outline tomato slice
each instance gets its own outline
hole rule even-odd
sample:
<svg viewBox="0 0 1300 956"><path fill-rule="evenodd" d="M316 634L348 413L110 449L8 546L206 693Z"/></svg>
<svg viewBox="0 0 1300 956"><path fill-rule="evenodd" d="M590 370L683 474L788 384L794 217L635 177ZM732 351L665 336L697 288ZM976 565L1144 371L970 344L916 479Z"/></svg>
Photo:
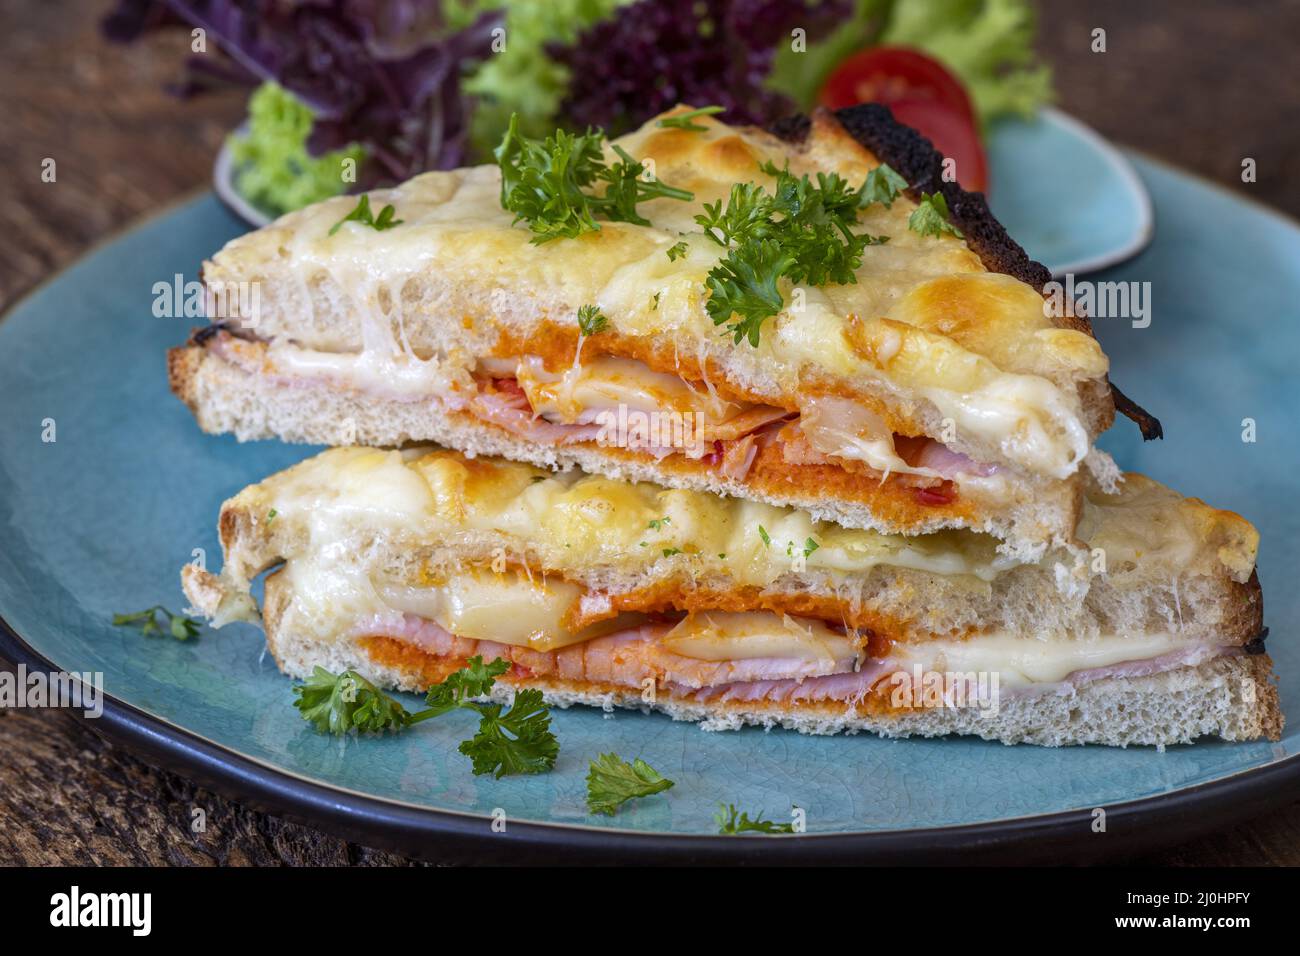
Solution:
<svg viewBox="0 0 1300 956"><path fill-rule="evenodd" d="M916 129L929 139L944 157L954 161L953 171L959 184L970 191L984 192L987 188L987 162L985 153L973 126L960 114L938 101L915 99L906 99L887 104L898 122Z"/></svg>
<svg viewBox="0 0 1300 956"><path fill-rule="evenodd" d="M829 108L836 109L864 102L878 102L890 107L899 122L914 127L927 137L944 156L955 160L957 181L965 188L983 192L987 186L987 163L979 137L971 101L959 81L943 64L928 55L906 47L878 46L850 56L831 73L819 94L819 103Z"/></svg>
<svg viewBox="0 0 1300 956"><path fill-rule="evenodd" d="M939 61L919 51L907 47L876 46L852 55L839 64L828 78L819 95L819 103L834 110L864 102L878 102L886 104L905 99L922 99L939 101L956 110L974 124L974 112L969 98L959 80Z"/></svg>

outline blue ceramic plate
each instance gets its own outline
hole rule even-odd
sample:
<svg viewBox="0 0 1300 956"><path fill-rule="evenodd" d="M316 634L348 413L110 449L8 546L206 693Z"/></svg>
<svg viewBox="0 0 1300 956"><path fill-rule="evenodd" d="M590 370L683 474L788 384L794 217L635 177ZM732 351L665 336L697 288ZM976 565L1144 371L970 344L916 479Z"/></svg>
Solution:
<svg viewBox="0 0 1300 956"><path fill-rule="evenodd" d="M193 320L153 316L154 283L193 277L201 259L244 228L208 195L149 222L100 250L21 302L0 325L0 614L10 631L1 650L29 664L102 672L112 701L97 727L126 737L155 758L247 801L367 842L418 854L444 854L457 845L484 858L541 847L551 854L619 853L623 859L962 859L963 854L1061 858L1136 852L1146 845L1187 836L1296 796L1300 770L1296 729L1279 744L1212 742L1155 750L1011 748L969 739L896 741L864 737L812 738L786 732L707 733L660 716L575 709L554 717L562 751L553 774L500 780L474 777L455 745L472 732L469 715L450 715L398 738L337 740L315 735L291 706L290 683L277 672L256 629L239 625L183 643L110 626L111 615L160 603L180 608L177 570L200 547L218 564L215 521L221 501L247 485L310 454L310 448L203 435L167 387L162 351L184 339ZM1287 630L1300 613L1300 515L1295 507L1299 331L1293 317L1300 290L1300 228L1177 172L1136 160L1162 216L1161 238L1139 258L1102 278L1151 281L1155 313L1148 329L1111 319L1096 322L1118 382L1163 420L1168 439L1144 446L1126 421L1103 440L1124 464L1245 515L1264 531L1259 562L1285 709L1300 727L1300 650ZM672 791L632 804L613 819L589 816L583 803L587 760L606 750L644 758L678 784ZM722 801L785 820L792 804L806 809L809 835L784 838L717 838L712 814ZM1093 833L1093 808L1107 808L1107 833ZM1241 421L1255 418L1258 442L1243 444ZM507 832L493 834L488 816L503 811ZM41 441L52 419L57 441Z"/></svg>
<svg viewBox="0 0 1300 956"><path fill-rule="evenodd" d="M1044 109L1034 120L1004 119L995 123L986 140L991 173L989 200L994 213L1034 259L1046 265L1055 276L1090 272L1128 260L1150 242L1154 230L1150 197L1129 161L1093 130L1059 110ZM258 227L275 218L242 197L233 185L233 161L228 144L221 149L214 164L213 183L218 196L237 216Z"/></svg>
<svg viewBox="0 0 1300 956"><path fill-rule="evenodd" d="M1046 265L1054 276L1088 273L1123 262L1140 252L1153 238L1154 220L1150 195L1128 159L1092 129L1058 110L1044 109L1034 120L1002 119L994 125L987 140L990 175L988 199L995 216L1034 259Z"/></svg>

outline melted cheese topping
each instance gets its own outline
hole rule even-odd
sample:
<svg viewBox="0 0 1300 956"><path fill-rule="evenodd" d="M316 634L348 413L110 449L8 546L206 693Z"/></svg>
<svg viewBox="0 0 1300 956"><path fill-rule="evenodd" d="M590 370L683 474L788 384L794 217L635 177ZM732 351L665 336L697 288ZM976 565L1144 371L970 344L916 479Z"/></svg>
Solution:
<svg viewBox="0 0 1300 956"><path fill-rule="evenodd" d="M806 512L704 493L622 482L578 473L554 474L531 466L494 459L468 459L454 452L415 449L402 452L355 448L331 449L243 491L232 503L262 514L274 508L281 528L301 521L311 542L347 549L347 541L383 533L405 541L453 543L467 532L487 532L511 537L530 562L540 557L543 567L575 569L599 566L638 570L658 561L684 562L696 572L722 571L739 585L766 585L796 567L835 573L864 572L880 564L948 575L972 575L987 582L1015 563L997 553L995 538L970 532L948 531L922 536L885 535L813 520Z"/></svg>
<svg viewBox="0 0 1300 956"><path fill-rule="evenodd" d="M494 166L426 173L394 189L372 192L371 206L394 205L403 225L380 232L353 221L330 233L355 202L343 196L306 208L227 246L206 269L213 282L241 281L261 275L267 260L291 271L302 303L312 302L312 286L326 278L350 303L361 324L360 335L309 323L300 340L308 348L376 352L378 366L409 350L406 333L408 320L495 323L495 290L508 289L527 296L554 319L575 321L579 305L597 304L619 334L670 337L686 351L718 346L720 332L705 311L705 278L722 253L693 222L704 203L723 200L737 181L773 185L758 165L769 160L798 174L834 170L857 184L878 161L836 128L817 123L808 147L792 147L760 131L735 129L705 118L706 132L661 129L652 121L617 142L633 156L651 162L661 180L694 192L692 203L660 198L639 207L653 225L602 222L598 233L533 245L530 232L499 205L500 171ZM927 399L959 428L1027 470L1059 478L1073 474L1089 447L1076 384L1105 375L1108 362L1095 341L1085 333L1054 327L1039 293L1009 276L990 274L962 240L919 236L906 226L915 204L902 197L888 209L877 203L864 210L860 229L891 241L866 248L857 283L783 291L789 307L768 321L754 355L788 401L796 400L808 372L852 390L866 379ZM424 275L452 274L481 314L448 316L403 295L408 282ZM684 241L689 253L671 262L665 250Z"/></svg>
<svg viewBox="0 0 1300 956"><path fill-rule="evenodd" d="M1127 473L1118 493L1107 495L1096 489L1090 489L1076 534L1106 557L1106 572L1114 583L1136 587L1146 583L1167 581L1177 572L1197 572L1214 575L1226 572L1235 582L1246 583L1254 572L1259 539L1258 529L1234 512L1213 508L1197 498L1185 497L1145 476Z"/></svg>
<svg viewBox="0 0 1300 956"><path fill-rule="evenodd" d="M469 459L452 452L413 448L404 452L342 447L324 452L241 492L230 504L260 515L275 509L279 526L300 526L307 541L348 554L354 543L385 535L417 545L454 544L465 535L484 531L514 540L518 553L553 569L586 569L599 566L635 571L659 561L681 562L697 573L723 572L739 586L769 584L801 563L808 571L858 575L880 565L991 580L1017 563L997 553L994 538L964 530L916 536L887 535L815 521L804 511L702 493L615 481L576 472L557 474L500 459ZM1244 583L1253 571L1259 533L1243 518L1184 497L1141 475L1128 475L1117 494L1089 493L1078 532L1081 541L1105 557L1105 572L1118 587L1167 580L1181 574L1223 574Z"/></svg>

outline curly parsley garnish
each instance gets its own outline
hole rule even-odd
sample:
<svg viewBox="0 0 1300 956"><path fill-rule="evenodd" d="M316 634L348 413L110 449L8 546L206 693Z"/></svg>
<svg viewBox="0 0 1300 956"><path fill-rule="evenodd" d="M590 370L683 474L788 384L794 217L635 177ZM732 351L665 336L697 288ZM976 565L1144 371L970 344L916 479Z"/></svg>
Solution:
<svg viewBox="0 0 1300 956"><path fill-rule="evenodd" d="M707 131L707 127L693 122L693 120L702 116L715 115L725 111L725 106L711 105L660 119L656 125L662 128L677 128L690 131L702 132Z"/></svg>
<svg viewBox="0 0 1300 956"><path fill-rule="evenodd" d="M736 344L746 340L754 347L760 343L762 322L779 312L785 304L778 285L779 278L793 270L794 259L784 253L774 240L762 240L733 250L710 271L705 283L711 294L705 306L716 326L736 319L726 326Z"/></svg>
<svg viewBox="0 0 1300 956"><path fill-rule="evenodd" d="M394 219L395 207L390 204L384 206L377 217L373 215L369 202L368 195L362 193L355 208L347 215L332 226L328 234L332 236L348 221L357 221L378 231L383 231L400 224L403 220Z"/></svg>
<svg viewBox="0 0 1300 956"><path fill-rule="evenodd" d="M592 336L604 330L608 325L608 319L600 310L597 305L584 305L579 308L577 317L580 330L583 336Z"/></svg>
<svg viewBox="0 0 1300 956"><path fill-rule="evenodd" d="M962 239L963 233L949 221L949 209L944 196L938 192L923 194L920 202L909 218L908 225L911 230L922 236L939 236L946 233Z"/></svg>
<svg viewBox="0 0 1300 956"><path fill-rule="evenodd" d="M680 241L667 249L666 253L669 260L674 262L688 254L689 246L685 241Z"/></svg>
<svg viewBox="0 0 1300 956"><path fill-rule="evenodd" d="M341 735L355 729L361 732L399 731L423 720L438 717L457 709L468 709L480 715L479 729L474 737L461 743L458 750L472 759L474 774L494 773L497 778L510 774L537 773L552 769L559 752L558 740L550 730L550 716L538 689L519 690L508 710L503 704L478 702L472 699L486 694L511 665L500 657L485 665L480 655L472 657L463 668L427 690L426 709L413 713L351 669L337 675L317 666L306 683L294 687L295 705L318 731Z"/></svg>
<svg viewBox="0 0 1300 956"><path fill-rule="evenodd" d="M360 732L380 733L386 730L399 731L411 723L412 717L400 703L382 692L369 681L353 670L348 670L336 675L317 665L305 683L292 687L296 698L294 703L304 719L312 723L318 732L344 735L354 728Z"/></svg>
<svg viewBox="0 0 1300 956"><path fill-rule="evenodd" d="M747 832L770 834L794 834L794 823L779 823L763 819L761 810L752 820L746 812L738 813L735 805L723 804L715 815L715 821L719 826L719 833L723 835L736 835Z"/></svg>
<svg viewBox="0 0 1300 956"><path fill-rule="evenodd" d="M639 203L663 197L690 202L694 193L642 178L647 168L616 144L613 148L620 161L608 166L603 155L604 132L589 129L585 134L572 134L560 129L542 141L520 135L517 114L512 116L507 132L494 154L502 173L501 206L515 215L514 222L525 221L534 234L531 243L540 244L559 238L570 238L601 229L595 217L644 225L651 224L636 211ZM605 187L600 195L592 190L598 183Z"/></svg>
<svg viewBox="0 0 1300 956"><path fill-rule="evenodd" d="M186 616L174 614L162 606L158 605L139 612L119 614L113 616L112 623L116 626L138 626L144 635L163 634L163 628L156 619L159 613L166 618L166 630L173 638L183 641L199 635L201 623Z"/></svg>
<svg viewBox="0 0 1300 956"><path fill-rule="evenodd" d="M621 804L631 799L648 796L668 790L674 786L674 781L665 778L639 757L630 764L614 753L607 753L591 761L587 781L587 801L590 812L612 815Z"/></svg>
<svg viewBox="0 0 1300 956"><path fill-rule="evenodd" d="M893 202L908 185L907 180L886 164L882 164L869 172L864 183L862 193L863 205L878 201L887 208L891 208Z"/></svg>
<svg viewBox="0 0 1300 956"><path fill-rule="evenodd" d="M888 237L854 233L866 186L856 189L836 173L817 173L815 182L806 174L798 178L768 162L760 168L776 180L772 192L753 182L734 184L724 207L720 200L704 206L705 213L694 217L709 238L728 250L725 256L709 274L706 283L711 295L705 306L715 325L725 325L737 344L747 340L753 347L759 345L762 323L784 307L779 281L816 286L855 283L865 246L886 242Z"/></svg>

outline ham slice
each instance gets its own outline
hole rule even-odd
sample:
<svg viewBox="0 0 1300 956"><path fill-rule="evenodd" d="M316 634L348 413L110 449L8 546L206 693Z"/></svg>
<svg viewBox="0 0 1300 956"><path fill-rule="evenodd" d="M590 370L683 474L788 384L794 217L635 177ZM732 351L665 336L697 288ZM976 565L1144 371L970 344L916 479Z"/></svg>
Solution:
<svg viewBox="0 0 1300 956"><path fill-rule="evenodd" d="M831 700L854 704L861 700L877 682L894 670L893 665L886 661L866 662L860 670L801 679L761 679L747 682L737 681L703 687L692 692L688 686L678 685L669 689L698 702L749 702L790 703L804 701L814 702Z"/></svg>
<svg viewBox="0 0 1300 956"><path fill-rule="evenodd" d="M758 444L754 435L749 435L738 441L724 443L718 470L722 476L736 480L742 480L748 473L752 466L758 451Z"/></svg>
<svg viewBox="0 0 1300 956"><path fill-rule="evenodd" d="M938 441L926 438L914 460L915 466L933 472L944 479L955 479L967 476L989 477L997 470L995 465L980 464L963 454L952 450Z"/></svg>
<svg viewBox="0 0 1300 956"><path fill-rule="evenodd" d="M469 409L475 416L519 436L542 444L557 445L596 440L602 429L597 425L568 425L556 424L535 417L522 391L508 387L514 380L492 380L491 385L481 384L479 393L470 401Z"/></svg>
<svg viewBox="0 0 1300 956"><path fill-rule="evenodd" d="M1216 657L1240 654L1241 648L1210 644L1195 644L1188 647L1145 660L1129 661L1109 666L1077 671L1067 677L1065 683L1074 686L1105 678L1115 677L1132 678L1149 676L1184 666L1194 666Z"/></svg>
<svg viewBox="0 0 1300 956"><path fill-rule="evenodd" d="M796 427L786 437L788 445L784 450L787 462L799 464L819 464L853 462L872 463L876 473L888 466L891 473L911 473L917 476L951 480L966 476L987 477L995 472L994 466L983 465L927 436L908 437L894 433L880 416L855 401L831 396L813 396L806 401Z"/></svg>
<svg viewBox="0 0 1300 956"><path fill-rule="evenodd" d="M511 661L527 676L634 689L644 688L647 678L673 697L704 703L794 703L835 701L855 706L880 682L901 669L889 658L864 661L855 671L853 660L811 661L789 658L764 658L724 661L703 661L672 653L659 643L673 625L660 623L639 625L551 652L488 641L477 641L456 637L432 621L409 614L392 612L361 620L348 632L348 637L383 636L409 643L432 655L462 659L480 654L486 661L499 657ZM1219 657L1241 653L1241 648L1198 643L1157 657L1073 672L1063 682L1000 690L1006 696L1033 693L1068 694L1089 682L1112 677L1145 677Z"/></svg>
<svg viewBox="0 0 1300 956"><path fill-rule="evenodd" d="M349 632L349 637L382 636L409 643L434 656L470 657L479 654L487 660L498 656L518 664L538 676L560 676L566 679L640 688L646 678L692 690L741 682L780 683L853 671L854 658L835 661L785 658L761 658L727 661L704 661L673 653L661 645L660 640L672 627L670 623L655 623L632 627L552 652L541 652L525 647L455 637L435 622L408 613L392 612L360 620Z"/></svg>

